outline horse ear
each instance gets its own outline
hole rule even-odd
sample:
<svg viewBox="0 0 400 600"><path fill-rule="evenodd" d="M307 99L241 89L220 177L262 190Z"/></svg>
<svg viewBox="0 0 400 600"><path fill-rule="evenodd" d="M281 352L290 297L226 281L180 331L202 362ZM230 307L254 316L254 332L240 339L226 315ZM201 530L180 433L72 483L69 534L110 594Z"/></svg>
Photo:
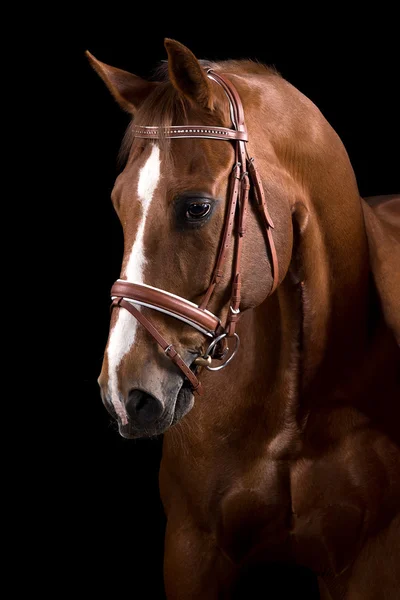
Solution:
<svg viewBox="0 0 400 600"><path fill-rule="evenodd" d="M183 45L174 40L166 38L165 45L168 55L168 66L170 79L175 88L179 91L186 97L204 108L211 108L211 100L212 96L210 82L204 70L197 59L191 51Z"/></svg>
<svg viewBox="0 0 400 600"><path fill-rule="evenodd" d="M89 51L85 51L91 65L105 83L111 93L121 107L130 114L134 114L139 106L147 97L150 93L158 84L155 82L150 82L143 79L128 72L111 66L101 62L94 57Z"/></svg>
<svg viewBox="0 0 400 600"><path fill-rule="evenodd" d="M394 333L397 342L400 346L400 235L399 220L400 195L389 204L374 209L364 201L362 201L366 231L368 240L370 263L377 291L379 295L385 320Z"/></svg>

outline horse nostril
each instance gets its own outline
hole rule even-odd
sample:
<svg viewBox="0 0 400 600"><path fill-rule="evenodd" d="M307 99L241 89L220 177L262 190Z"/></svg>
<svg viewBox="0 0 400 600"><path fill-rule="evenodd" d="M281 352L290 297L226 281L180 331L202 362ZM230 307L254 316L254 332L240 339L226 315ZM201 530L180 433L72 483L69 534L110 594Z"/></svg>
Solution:
<svg viewBox="0 0 400 600"><path fill-rule="evenodd" d="M134 422L140 425L149 425L161 416L164 408L163 404L153 396L141 390L134 389L129 392L126 408L128 414Z"/></svg>

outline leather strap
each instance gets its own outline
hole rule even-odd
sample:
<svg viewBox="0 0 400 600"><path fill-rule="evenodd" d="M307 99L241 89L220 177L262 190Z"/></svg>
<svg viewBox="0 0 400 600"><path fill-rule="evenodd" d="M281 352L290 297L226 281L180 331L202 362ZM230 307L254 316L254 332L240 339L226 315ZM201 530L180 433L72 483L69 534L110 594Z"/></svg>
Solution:
<svg viewBox="0 0 400 600"><path fill-rule="evenodd" d="M241 179L241 192L239 212L237 248L234 266L234 279L232 288L230 304L226 328L228 337L234 336L236 329L236 325L240 317L241 285L241 262L243 241L246 229L246 222L250 185L248 175L244 172Z"/></svg>
<svg viewBox="0 0 400 600"><path fill-rule="evenodd" d="M190 383L193 391L201 395L203 391L201 383L196 376L186 364L181 357L172 344L169 344L165 339L145 316L134 306L119 296L112 301L112 308L121 307L125 309L133 315L150 334L162 348L168 357L183 373Z"/></svg>
<svg viewBox="0 0 400 600"><path fill-rule="evenodd" d="M273 280L271 289L269 295L273 293L277 287L279 282L279 266L277 254L271 230L271 228L274 229L274 225L269 213L265 196L261 180L256 167L254 158L251 158L248 162L249 173L253 184L256 200L264 221L271 254L271 268Z"/></svg>
<svg viewBox="0 0 400 600"><path fill-rule="evenodd" d="M233 231L233 227L237 204L242 185L242 179L245 172L246 156L245 143L238 137L235 143L235 164L233 168L230 189L230 199L228 205L228 210L223 231L220 249L216 265L210 285L200 306L202 309L207 307L215 287L219 282L223 274L223 269L226 259ZM231 112L232 123L238 133L245 132L247 137L247 133L244 120L244 112L242 103L240 97L235 88L224 76L209 69L207 73L209 77L222 87L225 93L228 98ZM241 252L241 242L237 241L237 257ZM228 313L227 327L230 321L232 313ZM237 274L235 271L235 280Z"/></svg>
<svg viewBox="0 0 400 600"><path fill-rule="evenodd" d="M269 213L261 179L256 168L254 158L250 158L247 162L247 166L253 186L256 200L258 204L259 209L262 213L266 228L269 248L271 253L271 268L273 279L271 289L269 295L273 293L277 287L279 282L279 267L276 249L270 228L274 229L274 225L271 217ZM234 108L237 129L241 131L246 131L244 120L244 112L242 103L240 97L232 83L220 74L216 73L210 69L208 72L209 76L222 86ZM245 145L239 141L238 145L243 178L244 172L244 165L246 164L245 153ZM241 212L242 214L240 223L245 216L244 213L247 209L246 205ZM234 279L234 281L237 277L237 271ZM239 233L241 226L239 224Z"/></svg>
<svg viewBox="0 0 400 600"><path fill-rule="evenodd" d="M155 288L122 280L118 280L113 286L111 290L111 296L127 298L136 301L140 304L165 312L185 321L189 321L194 324L205 333L214 337L221 328L220 319L208 311L202 310L192 303L183 298L174 295L157 288Z"/></svg>
<svg viewBox="0 0 400 600"><path fill-rule="evenodd" d="M236 131L228 128L218 127L207 127L199 125L172 126L163 128L150 126L140 126L132 125L132 129L134 136L139 138L158 139L162 136L166 138L200 138L224 140L236 140L247 141L247 133L244 131Z"/></svg>
<svg viewBox="0 0 400 600"><path fill-rule="evenodd" d="M260 210L262 210L265 216L265 220L270 228L274 229L274 225L269 213L265 196L262 184L261 179L256 168L254 157L248 160L248 168L255 192L256 197Z"/></svg>
<svg viewBox="0 0 400 600"><path fill-rule="evenodd" d="M236 89L231 82L227 79L221 74L216 72L211 69L208 69L207 73L209 77L218 83L224 90L228 97L231 106L234 112L235 119L234 126L237 131L246 131L245 125L243 103L242 105L241 99Z"/></svg>
<svg viewBox="0 0 400 600"><path fill-rule="evenodd" d="M231 174L230 189L230 197L228 203L227 212L224 225L219 253L210 284L208 289L200 305L201 310L205 310L209 302L216 285L218 284L223 274L223 268L227 257L227 253L229 248L233 230L233 226L236 212L236 208L240 186L240 167L238 163L236 163Z"/></svg>

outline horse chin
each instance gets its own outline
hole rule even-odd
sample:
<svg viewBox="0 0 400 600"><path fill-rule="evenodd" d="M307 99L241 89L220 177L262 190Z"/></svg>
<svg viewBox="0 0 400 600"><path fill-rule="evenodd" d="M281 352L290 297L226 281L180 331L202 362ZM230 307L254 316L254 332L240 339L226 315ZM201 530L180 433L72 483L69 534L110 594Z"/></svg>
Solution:
<svg viewBox="0 0 400 600"><path fill-rule="evenodd" d="M184 383L179 391L175 405L173 417L172 421L171 426L179 422L192 408L194 404L194 396L192 391L190 387Z"/></svg>
<svg viewBox="0 0 400 600"><path fill-rule="evenodd" d="M130 420L124 426L118 418L119 434L126 439L148 438L160 435L176 424L190 411L194 404L194 396L190 387L184 383L179 391L174 405L171 410L166 410L157 422L145 429L140 429Z"/></svg>

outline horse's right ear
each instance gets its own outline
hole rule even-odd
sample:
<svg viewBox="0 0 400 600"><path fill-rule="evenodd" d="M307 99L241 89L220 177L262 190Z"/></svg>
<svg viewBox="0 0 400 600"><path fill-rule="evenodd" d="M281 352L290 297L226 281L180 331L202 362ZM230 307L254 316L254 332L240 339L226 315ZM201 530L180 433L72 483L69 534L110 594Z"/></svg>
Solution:
<svg viewBox="0 0 400 600"><path fill-rule="evenodd" d="M143 79L128 72L111 66L101 62L94 57L89 51L85 51L91 65L105 83L111 93L121 107L130 114L134 114L139 106L147 97L150 93L158 84L155 82L150 82Z"/></svg>
<svg viewBox="0 0 400 600"><path fill-rule="evenodd" d="M186 46L172 39L166 38L164 42L168 57L168 67L170 79L173 85L181 94L195 103L205 108L212 108L212 98L210 82L204 70L195 56Z"/></svg>

